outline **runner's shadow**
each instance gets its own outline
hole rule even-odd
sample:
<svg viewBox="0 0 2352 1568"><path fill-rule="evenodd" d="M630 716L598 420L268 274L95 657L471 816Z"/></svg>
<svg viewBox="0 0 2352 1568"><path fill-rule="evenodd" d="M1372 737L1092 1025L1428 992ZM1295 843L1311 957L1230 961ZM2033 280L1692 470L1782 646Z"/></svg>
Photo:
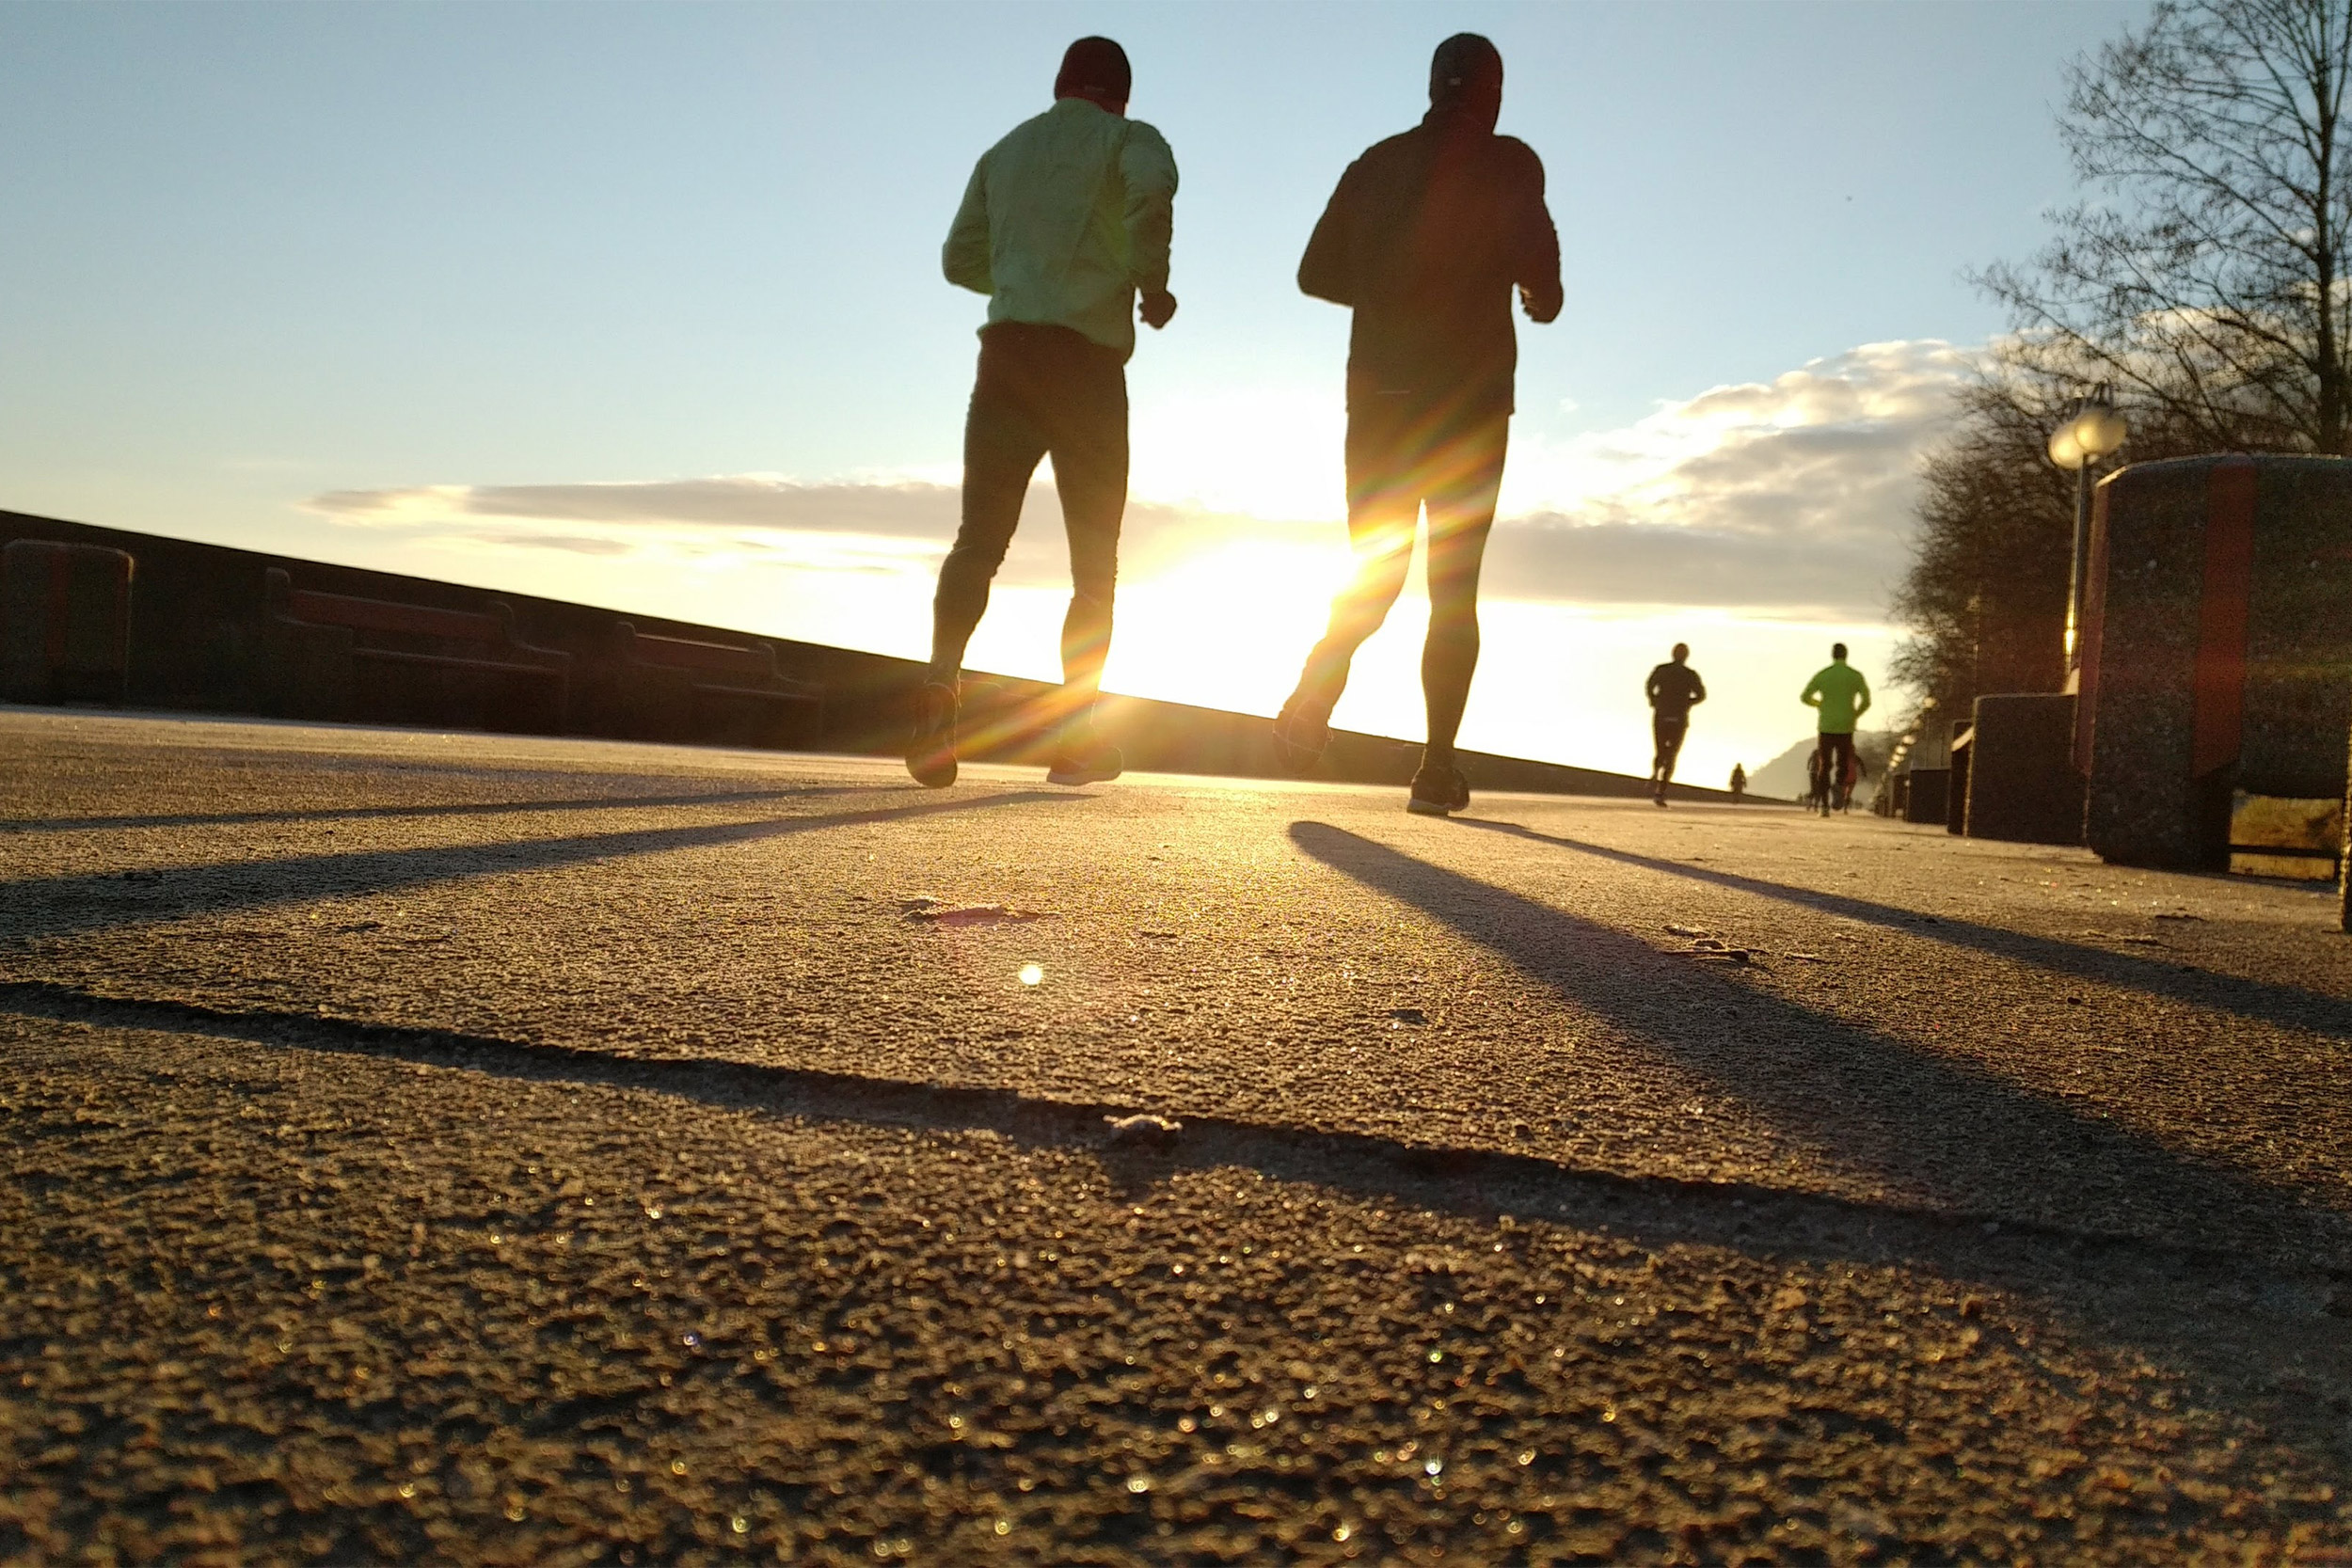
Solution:
<svg viewBox="0 0 2352 1568"><path fill-rule="evenodd" d="M54 877L0 883L0 931L17 942L231 911L360 896L467 879L573 866L627 857L753 842L787 835L957 813L1084 799L1059 791L1022 790L869 810L468 846L437 846L226 863L186 868Z"/></svg>
<svg viewBox="0 0 2352 1568"><path fill-rule="evenodd" d="M1757 990L1610 927L1580 918L1325 824L1297 821L1289 835L1303 852L1377 893L1415 909L1496 953L1577 1006L1605 1019L1678 1066L1702 1074L1815 1161L1885 1182L1889 1199L2013 1216L2042 1225L2209 1244L2222 1237L2248 1250L2342 1267L2352 1249L2352 1224L2286 1191L2147 1140L2095 1114L2079 1113L1961 1059L1936 1057L1909 1043Z"/></svg>
<svg viewBox="0 0 2352 1568"><path fill-rule="evenodd" d="M2352 1040L2352 1002L2315 992L2160 962L1938 915L1932 916L1856 898L1751 878L1539 832L1515 823L1455 817L1459 825L1511 835L1616 863L1765 896L2064 974L2233 1014L2254 1021Z"/></svg>

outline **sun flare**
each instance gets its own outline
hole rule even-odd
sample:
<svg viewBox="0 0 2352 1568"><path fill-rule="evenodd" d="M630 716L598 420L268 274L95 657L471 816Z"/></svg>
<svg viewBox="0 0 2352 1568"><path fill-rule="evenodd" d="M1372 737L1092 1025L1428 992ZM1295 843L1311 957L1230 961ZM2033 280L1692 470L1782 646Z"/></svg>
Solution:
<svg viewBox="0 0 2352 1568"><path fill-rule="evenodd" d="M1310 647L1321 633L1330 597L1346 580L1350 562L1341 530L1335 525L1327 543L1247 541L1219 546L1120 590L1118 630L1105 681L1117 690L1146 690L1175 701L1271 713L1279 706Z"/></svg>

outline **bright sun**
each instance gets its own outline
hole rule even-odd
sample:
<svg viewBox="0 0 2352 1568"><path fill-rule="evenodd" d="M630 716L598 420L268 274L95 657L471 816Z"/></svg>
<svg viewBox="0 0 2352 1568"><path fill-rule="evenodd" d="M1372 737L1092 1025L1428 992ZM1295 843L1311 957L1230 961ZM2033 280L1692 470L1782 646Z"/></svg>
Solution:
<svg viewBox="0 0 2352 1568"><path fill-rule="evenodd" d="M1169 700L1270 713L1279 706L1306 654L1323 628L1330 597L1346 578L1350 561L1336 525L1329 543L1233 542L1120 589L1118 626L1105 684L1116 689L1148 691Z"/></svg>

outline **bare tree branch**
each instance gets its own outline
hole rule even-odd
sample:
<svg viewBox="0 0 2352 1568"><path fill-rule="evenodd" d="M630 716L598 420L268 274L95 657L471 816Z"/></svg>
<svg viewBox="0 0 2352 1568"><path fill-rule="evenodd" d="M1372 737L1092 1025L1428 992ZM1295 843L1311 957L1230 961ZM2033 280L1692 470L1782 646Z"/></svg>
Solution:
<svg viewBox="0 0 2352 1568"><path fill-rule="evenodd" d="M2072 64L2059 129L2078 178L2099 197L2050 214L2053 241L2025 267L1994 264L1975 275L1977 283L2011 310L2019 369L2038 375L2062 358L2098 379L2111 380L2178 429L2221 444L2344 454L2352 444L2352 288L2347 285L2352 203L2341 122L2352 60L2352 0L2161 0L2145 24Z"/></svg>

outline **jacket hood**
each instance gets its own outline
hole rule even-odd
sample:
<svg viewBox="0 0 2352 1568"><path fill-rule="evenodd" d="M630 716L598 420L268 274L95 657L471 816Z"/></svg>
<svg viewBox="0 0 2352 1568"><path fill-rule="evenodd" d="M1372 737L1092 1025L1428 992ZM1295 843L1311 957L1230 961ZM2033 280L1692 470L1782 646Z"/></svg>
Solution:
<svg viewBox="0 0 2352 1568"><path fill-rule="evenodd" d="M1473 131L1491 135L1499 119L1503 72L1500 53L1488 39L1473 33L1460 33L1442 41L1433 55L1429 87L1431 108L1423 122L1434 129Z"/></svg>

